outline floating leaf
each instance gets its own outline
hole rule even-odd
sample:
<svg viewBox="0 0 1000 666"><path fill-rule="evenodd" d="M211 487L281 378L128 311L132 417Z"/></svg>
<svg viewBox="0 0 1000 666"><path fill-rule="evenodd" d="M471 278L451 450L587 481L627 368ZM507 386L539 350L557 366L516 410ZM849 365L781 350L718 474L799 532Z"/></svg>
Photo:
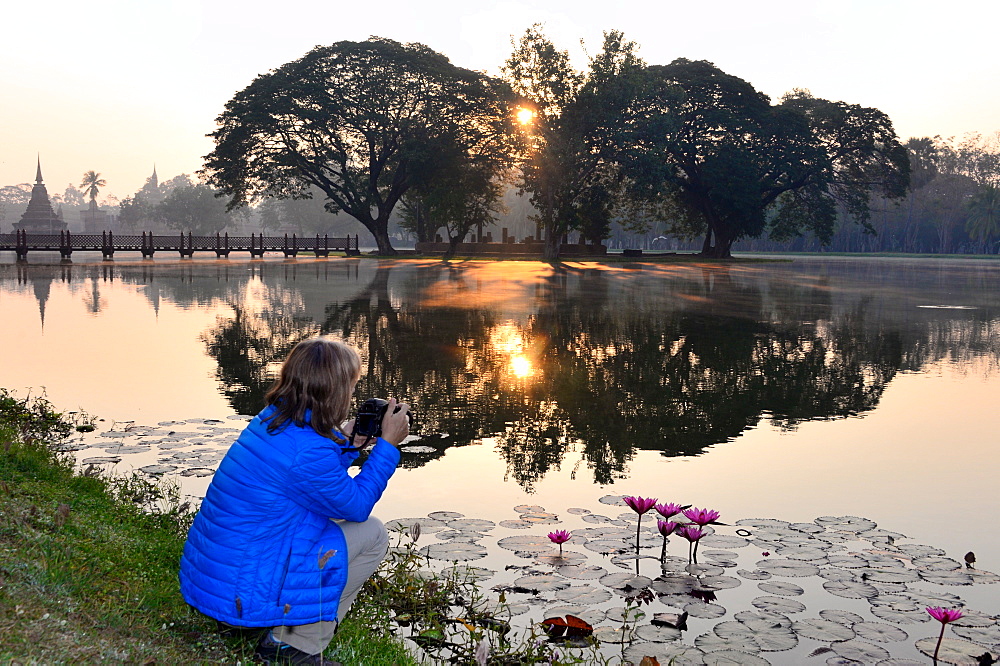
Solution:
<svg viewBox="0 0 1000 666"><path fill-rule="evenodd" d="M877 527L876 523L870 519L853 516L844 516L838 517L826 516L815 519L815 523L827 529L859 533L873 529Z"/></svg>
<svg viewBox="0 0 1000 666"><path fill-rule="evenodd" d="M1000 626L995 624L990 626L982 627L970 627L954 626L953 622L952 631L957 635L963 638L994 648L1000 644Z"/></svg>
<svg viewBox="0 0 1000 666"><path fill-rule="evenodd" d="M737 579L732 577L719 575L709 575L699 579L695 589L706 591L717 591L739 587L742 583Z"/></svg>
<svg viewBox="0 0 1000 666"><path fill-rule="evenodd" d="M473 543L485 538L483 534L477 532L457 530L447 530L436 533L435 537L441 540L452 541L463 541Z"/></svg>
<svg viewBox="0 0 1000 666"><path fill-rule="evenodd" d="M565 511L569 514L574 515L586 515L592 513L591 510L584 508L569 508Z"/></svg>
<svg viewBox="0 0 1000 666"><path fill-rule="evenodd" d="M769 572L776 576L793 577L803 577L815 575L819 573L819 568L811 563L793 560L781 559L766 559L758 561L755 565L758 569Z"/></svg>
<svg viewBox="0 0 1000 666"><path fill-rule="evenodd" d="M559 521L558 515L549 513L522 513L520 519L522 520L536 525L557 524Z"/></svg>
<svg viewBox="0 0 1000 666"><path fill-rule="evenodd" d="M599 524L606 523L611 523L618 522L613 519L606 516L591 513L582 517L582 520L589 523Z"/></svg>
<svg viewBox="0 0 1000 666"><path fill-rule="evenodd" d="M825 567L817 574L823 579L837 581L852 581L857 580L857 574L849 570L832 567Z"/></svg>
<svg viewBox="0 0 1000 666"><path fill-rule="evenodd" d="M115 456L105 456L101 457L92 457L81 460L81 463L86 465L91 464L114 464L120 462L122 458Z"/></svg>
<svg viewBox="0 0 1000 666"><path fill-rule="evenodd" d="M879 642L894 642L908 639L908 634L902 629L893 625L871 622L861 622L854 625L853 629L859 637L872 641Z"/></svg>
<svg viewBox="0 0 1000 666"><path fill-rule="evenodd" d="M920 578L925 581L943 585L972 585L973 579L969 574L964 571L957 570L951 571L927 571L920 569L919 574Z"/></svg>
<svg viewBox="0 0 1000 666"><path fill-rule="evenodd" d="M676 642L638 642L625 649L623 653L624 657L634 663L638 663L645 657L651 657L657 659L663 664L673 664L689 666L699 666L704 664L704 654L697 648Z"/></svg>
<svg viewBox="0 0 1000 666"><path fill-rule="evenodd" d="M551 637L581 638L589 636L594 633L594 629L591 624L576 616L572 615L568 615L564 618L560 617L546 618L541 623L543 630Z"/></svg>
<svg viewBox="0 0 1000 666"><path fill-rule="evenodd" d="M574 586L558 590L553 596L560 601L586 606L600 604L612 599L612 593L606 589L584 585L582 586Z"/></svg>
<svg viewBox="0 0 1000 666"><path fill-rule="evenodd" d="M947 557L927 555L927 556L914 557L912 561L914 566L920 569L931 571L949 571L962 569L962 565L956 560Z"/></svg>
<svg viewBox="0 0 1000 666"><path fill-rule="evenodd" d="M608 573L604 567L589 565L570 565L556 567L555 572L568 578L580 580L593 580L601 578Z"/></svg>
<svg viewBox="0 0 1000 666"><path fill-rule="evenodd" d="M726 608L716 603L710 603L702 601L693 601L683 606L684 610L689 616L701 619L713 619L723 617L727 612Z"/></svg>
<svg viewBox="0 0 1000 666"><path fill-rule="evenodd" d="M866 569L859 572L863 579L869 582L892 583L907 583L919 581L920 576L911 570L901 569L894 569L890 570L880 569Z"/></svg>
<svg viewBox="0 0 1000 666"><path fill-rule="evenodd" d="M806 619L793 622L792 629L800 636L825 642L842 641L853 639L856 632L851 628L837 622L825 619Z"/></svg>
<svg viewBox="0 0 1000 666"><path fill-rule="evenodd" d="M518 535L502 538L497 542L499 546L505 549L527 553L543 553L551 551L554 546L547 536L541 535Z"/></svg>
<svg viewBox="0 0 1000 666"><path fill-rule="evenodd" d="M896 610L887 606L873 606L871 609L872 614L880 619L897 624L915 624L929 621L931 618L925 611L901 610Z"/></svg>
<svg viewBox="0 0 1000 666"><path fill-rule="evenodd" d="M512 584L517 588L521 588L529 591L533 593L555 591L561 590L569 587L571 583L563 577L549 574L530 574L532 575L523 576L515 580Z"/></svg>
<svg viewBox="0 0 1000 666"><path fill-rule="evenodd" d="M384 523L388 531L392 532L400 529L408 531L413 524L420 523L422 533L435 533L443 530L447 527L444 522L425 517L420 518L403 518L390 520Z"/></svg>
<svg viewBox="0 0 1000 666"><path fill-rule="evenodd" d="M828 556L828 560L830 565L837 567L848 569L865 568L869 567L869 560L856 554L835 553Z"/></svg>
<svg viewBox="0 0 1000 666"><path fill-rule="evenodd" d="M767 580L772 578L772 574L766 571L758 570L751 571L743 569L738 569L737 574L750 580Z"/></svg>
<svg viewBox="0 0 1000 666"><path fill-rule="evenodd" d="M478 544L459 541L451 541L431 544L422 548L421 552L433 559L439 559L449 561L465 561L479 559L486 556L487 552L486 548Z"/></svg>
<svg viewBox="0 0 1000 666"><path fill-rule="evenodd" d="M936 547L920 544L901 544L896 546L898 550L912 557L937 556L945 556L945 551Z"/></svg>
<svg viewBox="0 0 1000 666"><path fill-rule="evenodd" d="M172 465L158 464L160 465L149 465L140 468L140 471L150 475L160 475L171 472L177 469L177 467Z"/></svg>
<svg viewBox="0 0 1000 666"><path fill-rule="evenodd" d="M510 529L526 529L531 528L535 526L534 524L526 521L520 520L504 520L499 522L499 526Z"/></svg>
<svg viewBox="0 0 1000 666"><path fill-rule="evenodd" d="M942 663L968 665L973 666L979 663L977 657L985 652L982 646L965 640L947 637L942 640L938 654L938 661ZM916 641L915 645L918 650L929 657L933 657L937 643L937 637L928 637Z"/></svg>
<svg viewBox="0 0 1000 666"><path fill-rule="evenodd" d="M762 596L752 600L752 605L759 609L773 613L778 613L782 614L802 612L806 609L805 605L797 601L786 598L770 596Z"/></svg>
<svg viewBox="0 0 1000 666"><path fill-rule="evenodd" d="M660 625L646 624L636 628L636 635L641 639L653 642L662 642L676 640L682 636L681 631L675 628Z"/></svg>
<svg viewBox="0 0 1000 666"><path fill-rule="evenodd" d="M827 609L819 612L820 617L827 620L833 621L846 626L852 626L853 624L865 621L861 616L851 612L837 609Z"/></svg>
<svg viewBox="0 0 1000 666"><path fill-rule="evenodd" d="M604 610L568 604L561 604L546 608L544 617L560 617L568 615L572 615L578 617L594 626L607 618Z"/></svg>
<svg viewBox="0 0 1000 666"><path fill-rule="evenodd" d="M878 596L878 590L871 585L866 583L853 581L825 581L822 586L831 594L845 598L862 598L869 599Z"/></svg>
<svg viewBox="0 0 1000 666"><path fill-rule="evenodd" d="M743 633L734 633L727 637L723 637L714 632L710 632L697 636L694 642L696 646L706 653L725 650L736 650L748 653L756 653L760 651L760 647L749 632Z"/></svg>
<svg viewBox="0 0 1000 666"><path fill-rule="evenodd" d="M785 596L798 596L804 593L803 588L790 582L782 581L770 581L758 583L758 588L763 592L774 595Z"/></svg>
<svg viewBox="0 0 1000 666"><path fill-rule="evenodd" d="M535 559L537 563L557 567L557 569L567 568L574 566L587 566L582 563L587 562L587 555L573 551L565 550L561 553L553 553L538 555ZM557 571L563 575L567 575L561 571Z"/></svg>
<svg viewBox="0 0 1000 666"><path fill-rule="evenodd" d="M736 549L745 547L750 544L747 539L740 537L727 535L714 534L704 537L700 540L702 547L728 549Z"/></svg>
<svg viewBox="0 0 1000 666"><path fill-rule="evenodd" d="M457 530L483 532L491 531L496 525L493 521L473 518L461 518L447 521L448 527Z"/></svg>
<svg viewBox="0 0 1000 666"><path fill-rule="evenodd" d="M625 495L620 495L608 494L598 499L598 502L608 505L615 505L626 506L626 505L623 499Z"/></svg>
<svg viewBox="0 0 1000 666"><path fill-rule="evenodd" d="M593 635L600 643L621 644L631 642L633 634L631 628L626 629L620 626L604 626L595 628Z"/></svg>
<svg viewBox="0 0 1000 666"><path fill-rule="evenodd" d="M963 608L963 616L957 620L951 623L953 629L957 627L988 627L998 625L994 617L980 611Z"/></svg>
<svg viewBox="0 0 1000 666"><path fill-rule="evenodd" d="M618 540L607 540L600 539L596 540L589 540L584 545L585 548L602 555L623 554L628 553L634 549L634 545L630 545Z"/></svg>
<svg viewBox="0 0 1000 666"><path fill-rule="evenodd" d="M181 471L179 475L187 477L203 477L212 476L215 472L215 470L211 468L195 467Z"/></svg>
<svg viewBox="0 0 1000 666"><path fill-rule="evenodd" d="M651 585L652 580L648 577L625 573L610 573L600 579L601 584L614 590L625 592L636 590L640 590Z"/></svg>
<svg viewBox="0 0 1000 666"><path fill-rule="evenodd" d="M436 511L428 514L428 517L437 520L446 521L458 519L464 517L464 514L450 511Z"/></svg>
<svg viewBox="0 0 1000 666"><path fill-rule="evenodd" d="M631 624L634 624L645 619L646 615L645 611L638 607L633 606L631 607L618 607L612 608L607 611L606 617L608 621L619 623L627 622Z"/></svg>
<svg viewBox="0 0 1000 666"><path fill-rule="evenodd" d="M882 647L854 639L841 642L836 642L831 645L832 649L840 656L847 659L863 663L869 663L890 657L890 653Z"/></svg>
<svg viewBox="0 0 1000 666"><path fill-rule="evenodd" d="M707 653L703 656L703 663L707 666L770 666L770 662L759 655L739 650L720 650Z"/></svg>

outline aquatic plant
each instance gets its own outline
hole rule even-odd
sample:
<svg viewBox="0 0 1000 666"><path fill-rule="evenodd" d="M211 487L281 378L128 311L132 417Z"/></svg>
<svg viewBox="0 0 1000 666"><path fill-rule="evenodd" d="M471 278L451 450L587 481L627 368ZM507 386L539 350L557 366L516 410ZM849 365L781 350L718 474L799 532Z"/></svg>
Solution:
<svg viewBox="0 0 1000 666"><path fill-rule="evenodd" d="M665 561L666 557L667 537L674 532L680 524L676 522L664 520L657 520L657 529L663 538L663 542L661 552L661 566Z"/></svg>
<svg viewBox="0 0 1000 666"><path fill-rule="evenodd" d="M941 628L932 659L935 666L938 662L938 656L945 631L946 625L963 617L963 612L959 609L951 609L939 607L927 607L926 610L930 615L941 623Z"/></svg>
<svg viewBox="0 0 1000 666"><path fill-rule="evenodd" d="M559 556L562 557L563 553L562 544L570 540L572 535L566 530L558 530L547 534L548 538L554 543L559 544Z"/></svg>
<svg viewBox="0 0 1000 666"><path fill-rule="evenodd" d="M654 508L657 503L657 499L653 498L644 498L640 496L625 496L622 499L630 508L638 514L635 549L637 559L639 555L641 519L643 514Z"/></svg>

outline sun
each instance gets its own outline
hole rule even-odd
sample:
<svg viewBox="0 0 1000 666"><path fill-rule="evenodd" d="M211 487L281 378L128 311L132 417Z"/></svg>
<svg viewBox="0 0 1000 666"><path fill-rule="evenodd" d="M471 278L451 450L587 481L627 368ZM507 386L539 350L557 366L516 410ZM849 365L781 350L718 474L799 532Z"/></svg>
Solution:
<svg viewBox="0 0 1000 666"><path fill-rule="evenodd" d="M516 113L516 118L520 124L525 125L532 123L537 113L531 109L523 107L519 107Z"/></svg>

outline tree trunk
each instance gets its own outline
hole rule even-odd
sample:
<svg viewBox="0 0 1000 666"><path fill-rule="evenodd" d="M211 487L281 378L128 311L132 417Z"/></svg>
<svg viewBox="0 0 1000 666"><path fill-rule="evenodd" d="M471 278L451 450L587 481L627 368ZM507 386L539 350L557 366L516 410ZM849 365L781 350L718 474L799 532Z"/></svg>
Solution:
<svg viewBox="0 0 1000 666"><path fill-rule="evenodd" d="M387 220L376 219L374 222L375 229L371 229L377 245L378 250L378 254L392 256L399 254L392 246L387 230Z"/></svg>
<svg viewBox="0 0 1000 666"><path fill-rule="evenodd" d="M544 247L543 252L543 260L548 261L557 261L560 253L561 245L561 234L548 226L545 231Z"/></svg>

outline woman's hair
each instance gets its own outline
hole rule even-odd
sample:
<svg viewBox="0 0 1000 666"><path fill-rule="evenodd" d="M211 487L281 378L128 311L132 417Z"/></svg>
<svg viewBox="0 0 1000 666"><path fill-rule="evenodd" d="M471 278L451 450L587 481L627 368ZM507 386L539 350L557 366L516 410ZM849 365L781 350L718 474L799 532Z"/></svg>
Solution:
<svg viewBox="0 0 1000 666"><path fill-rule="evenodd" d="M353 389L361 370L360 356L354 348L341 341L327 337L317 337L299 342L289 353L281 368L279 376L265 396L265 403L277 409L268 419L268 432L276 432L291 422L301 427L306 424L306 412L310 410L309 424L319 435L332 439L334 431L340 432L340 425L349 414Z"/></svg>

